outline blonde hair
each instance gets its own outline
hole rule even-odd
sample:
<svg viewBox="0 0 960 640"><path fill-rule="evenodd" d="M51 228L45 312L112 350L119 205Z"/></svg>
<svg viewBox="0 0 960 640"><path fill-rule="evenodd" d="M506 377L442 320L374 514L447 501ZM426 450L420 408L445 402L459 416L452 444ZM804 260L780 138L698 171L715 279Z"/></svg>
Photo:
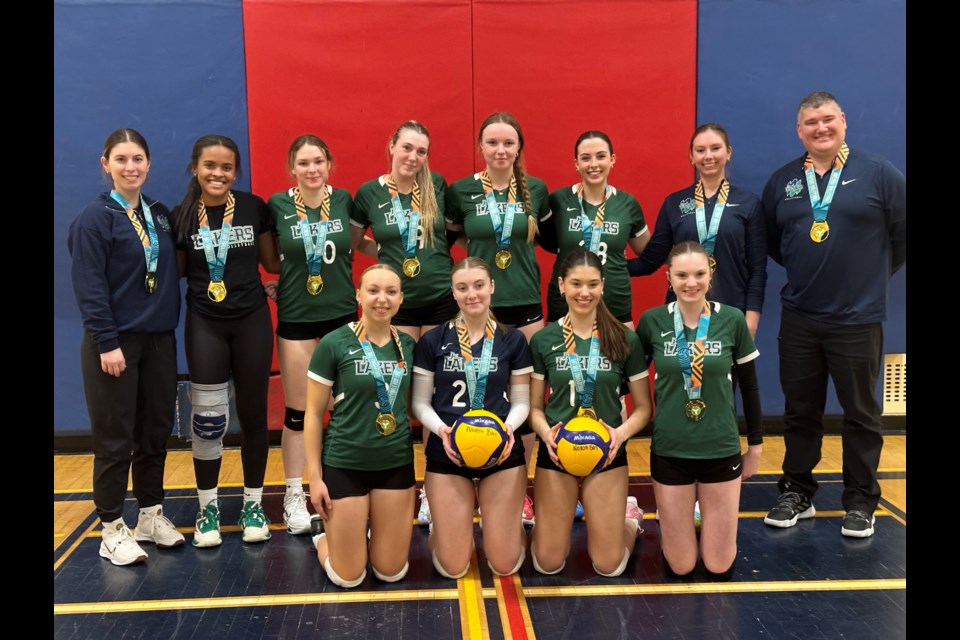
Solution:
<svg viewBox="0 0 960 640"><path fill-rule="evenodd" d="M435 224L440 214L428 161L426 158L415 179L421 193L420 212L424 243L433 246L435 239ZM400 125L391 138L388 148L388 157L391 148L396 144L402 131L407 129L423 135L430 141L430 134L424 125L414 120L408 120ZM391 160L391 171L392 169L392 155Z"/></svg>

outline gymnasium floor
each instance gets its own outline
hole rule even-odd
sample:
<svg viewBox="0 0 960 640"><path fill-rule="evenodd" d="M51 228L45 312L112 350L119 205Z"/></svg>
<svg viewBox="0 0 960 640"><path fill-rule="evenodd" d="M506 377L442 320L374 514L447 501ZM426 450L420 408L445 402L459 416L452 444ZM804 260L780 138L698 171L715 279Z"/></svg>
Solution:
<svg viewBox="0 0 960 640"><path fill-rule="evenodd" d="M271 448L264 499L274 536L267 544L244 545L235 522L239 514L242 488L238 450L225 451L222 479L224 542L220 548L197 550L188 543L179 549L159 552L145 544L150 559L136 567L116 567L98 556L100 537L91 494L92 455L54 456L54 636L59 639L195 638L204 640L277 638L522 639L664 638L675 639L873 639L906 637L906 435L887 436L880 467L883 494L874 537L860 540L841 537L840 438L825 437L823 459L818 469L817 517L786 530L764 526L762 519L778 494L776 483L783 452L782 438L766 437L760 474L743 484L737 562L733 580L728 583L686 582L664 577L648 463L649 439L629 442L631 487L646 515L638 544L621 578L597 577L586 555L585 524L574 523L572 555L561 574L546 577L534 571L528 557L517 576L495 579L483 559L482 542L476 527L479 560L465 577L455 582L438 576L429 560L426 527L415 527L408 577L390 586L369 576L356 590L343 590L328 582L310 547L309 536L288 536L282 523L283 476L279 450ZM191 533L197 507L189 450L168 455L165 512L185 535ZM128 497L125 518L130 527L136 523L136 504ZM423 480L422 448L417 445L417 476Z"/></svg>

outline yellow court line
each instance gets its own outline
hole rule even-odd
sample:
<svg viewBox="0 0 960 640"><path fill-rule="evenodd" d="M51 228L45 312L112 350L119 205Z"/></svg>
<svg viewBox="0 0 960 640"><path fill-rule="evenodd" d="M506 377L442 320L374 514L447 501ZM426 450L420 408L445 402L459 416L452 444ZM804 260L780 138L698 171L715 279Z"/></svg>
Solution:
<svg viewBox="0 0 960 640"><path fill-rule="evenodd" d="M94 519L85 532L77 538L77 539L61 556L55 563L53 567L54 571L67 559L83 540L90 536L93 529L99 525L100 523L99 519Z"/></svg>
<svg viewBox="0 0 960 640"><path fill-rule="evenodd" d="M694 593L700 594L707 593L782 592L879 590L898 590L906 588L906 578L902 579L781 581L754 582L647 584L598 586L526 587L524 593L526 597L600 596L666 595Z"/></svg>
<svg viewBox="0 0 960 640"><path fill-rule="evenodd" d="M451 600L459 597L459 589L439 589L435 590L419 590L325 593L183 599L76 603L54 604L54 615L98 614L210 608L232 608L266 606L289 606L313 604L352 603L371 603L392 601ZM900 590L906 588L906 579L882 579L878 580L827 580L805 581L653 584L632 585L543 587L524 587L524 597L617 596L720 593L884 590ZM496 597L495 589L479 589L484 598Z"/></svg>
<svg viewBox="0 0 960 640"><path fill-rule="evenodd" d="M484 595L480 579L476 548L474 546L468 572L457 581L457 589L461 622L462 637L466 640L480 639L489 640L489 631L485 608L483 600Z"/></svg>

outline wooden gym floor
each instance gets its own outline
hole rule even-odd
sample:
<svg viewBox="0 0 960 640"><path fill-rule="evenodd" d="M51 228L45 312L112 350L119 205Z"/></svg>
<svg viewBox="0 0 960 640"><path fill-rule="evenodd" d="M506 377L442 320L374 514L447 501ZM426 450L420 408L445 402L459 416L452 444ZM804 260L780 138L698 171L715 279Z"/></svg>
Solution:
<svg viewBox="0 0 960 640"><path fill-rule="evenodd" d="M447 639L602 638L753 639L902 638L906 636L906 435L887 435L879 469L883 494L873 538L858 540L840 536L841 449L838 435L824 438L824 456L816 471L820 488L814 501L818 516L785 530L765 526L761 520L776 499L783 438L765 437L762 470L742 487L737 566L729 583L679 581L663 575L649 464L649 439L636 439L629 442L630 490L645 512L644 530L624 573L616 579L596 576L587 557L584 523L574 523L571 556L563 572L547 577L534 571L528 556L518 575L507 578L494 577L483 559L482 542L477 528L477 555L467 575L456 582L437 575L429 559L426 528L415 525L408 576L398 584L387 584L369 577L355 590L344 590L329 583L310 546L309 536L289 536L282 522L283 475L279 449L271 449L263 500L274 535L267 544L244 545L235 524L240 509L242 482L238 450L226 450L221 478L224 544L216 549L194 549L189 542L197 506L190 451L172 451L167 459L165 512L188 538L184 547L163 552L145 544L149 559L139 566L117 567L98 556L100 536L92 498L92 455L54 456L54 634L56 638L193 638L205 640L245 638L350 638ZM137 506L129 494L124 518L131 527L136 523ZM417 444L417 478L422 481L424 465L421 446Z"/></svg>

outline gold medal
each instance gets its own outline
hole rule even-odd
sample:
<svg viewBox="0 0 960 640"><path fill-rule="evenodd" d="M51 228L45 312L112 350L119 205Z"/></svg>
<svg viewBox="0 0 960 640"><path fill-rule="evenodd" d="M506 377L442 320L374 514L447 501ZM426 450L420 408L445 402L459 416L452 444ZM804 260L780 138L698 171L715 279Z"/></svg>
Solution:
<svg viewBox="0 0 960 640"><path fill-rule="evenodd" d="M211 281L208 285L207 295L210 300L217 303L222 302L225 298L227 294L227 289L222 281Z"/></svg>
<svg viewBox="0 0 960 640"><path fill-rule="evenodd" d="M315 275L309 275L306 282L306 288L309 294L314 296L319 294L323 288L323 281L321 276L319 274Z"/></svg>
<svg viewBox="0 0 960 640"><path fill-rule="evenodd" d="M586 408L582 407L578 409L577 416L580 417L586 417L597 421L597 415L594 409L590 407Z"/></svg>
<svg viewBox="0 0 960 640"><path fill-rule="evenodd" d="M826 240L829 234L829 227L826 221L819 222L815 221L811 226L810 235L811 239L816 243L821 243Z"/></svg>
<svg viewBox="0 0 960 640"><path fill-rule="evenodd" d="M155 293L157 286L157 280L155 272L147 272L145 279L145 287L148 293Z"/></svg>
<svg viewBox="0 0 960 640"><path fill-rule="evenodd" d="M512 261L512 257L511 253L508 249L504 249L497 252L495 259L496 266L501 269L505 269L509 266Z"/></svg>
<svg viewBox="0 0 960 640"><path fill-rule="evenodd" d="M384 436L388 436L394 432L396 428L396 419L392 413L378 413L376 420L377 431Z"/></svg>
<svg viewBox="0 0 960 640"><path fill-rule="evenodd" d="M717 267L717 262L714 256L710 255L709 257L708 255L708 262L711 272L715 271Z"/></svg>
<svg viewBox="0 0 960 640"><path fill-rule="evenodd" d="M685 406L685 414L688 419L695 422L701 421L705 413L706 405L702 399L689 399Z"/></svg>
<svg viewBox="0 0 960 640"><path fill-rule="evenodd" d="M419 260L415 255L414 257L405 259L402 265L403 272L407 277L414 278L420 273L421 267Z"/></svg>

